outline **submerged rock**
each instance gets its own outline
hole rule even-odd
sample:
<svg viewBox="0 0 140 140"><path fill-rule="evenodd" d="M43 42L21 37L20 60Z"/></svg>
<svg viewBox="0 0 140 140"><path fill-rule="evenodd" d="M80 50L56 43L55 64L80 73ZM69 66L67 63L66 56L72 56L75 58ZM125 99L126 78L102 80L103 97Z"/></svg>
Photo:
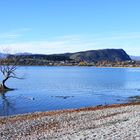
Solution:
<svg viewBox="0 0 140 140"><path fill-rule="evenodd" d="M129 98L129 102L140 102L140 96L130 96Z"/></svg>

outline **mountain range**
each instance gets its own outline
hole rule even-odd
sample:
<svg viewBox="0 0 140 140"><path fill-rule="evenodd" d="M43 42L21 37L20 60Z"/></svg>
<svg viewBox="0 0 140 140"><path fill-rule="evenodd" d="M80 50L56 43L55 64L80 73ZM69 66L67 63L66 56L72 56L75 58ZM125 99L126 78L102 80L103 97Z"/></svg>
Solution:
<svg viewBox="0 0 140 140"><path fill-rule="evenodd" d="M130 56L131 59L135 61L140 61L140 56Z"/></svg>
<svg viewBox="0 0 140 140"><path fill-rule="evenodd" d="M25 59L47 60L50 61L74 61L79 62L83 61L88 62L95 62L106 61L110 62L127 61L131 60L132 56L131 58L123 49L103 49L99 50L92 50L84 51L73 53L54 54L49 55L41 54L22 53L15 54L13 55L9 55L9 57L23 57ZM6 54L0 53L0 56L4 57L8 55L9 54Z"/></svg>
<svg viewBox="0 0 140 140"><path fill-rule="evenodd" d="M123 61L127 61L131 60L130 56L122 49L103 49L101 50L92 50L79 52L73 53L54 54L49 55L39 54L30 54L26 55L20 54L20 56L21 56L32 59L34 58L35 59L43 59L53 61L66 61L66 60L68 61L73 60L77 62L83 61L90 62L108 61L111 62Z"/></svg>

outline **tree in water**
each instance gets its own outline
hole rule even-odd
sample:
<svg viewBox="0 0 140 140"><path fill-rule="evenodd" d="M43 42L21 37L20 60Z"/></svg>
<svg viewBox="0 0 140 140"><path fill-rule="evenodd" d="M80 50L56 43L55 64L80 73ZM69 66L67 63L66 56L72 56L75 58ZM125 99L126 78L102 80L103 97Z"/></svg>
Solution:
<svg viewBox="0 0 140 140"><path fill-rule="evenodd" d="M18 62L19 64L20 59L19 57L15 57L15 56L10 55L5 57L4 57L0 59L0 72L2 73L3 77L3 79L0 85L0 91L3 91L14 90L6 86L6 81L11 78L21 79L23 78L21 78L16 75L16 71L18 67Z"/></svg>

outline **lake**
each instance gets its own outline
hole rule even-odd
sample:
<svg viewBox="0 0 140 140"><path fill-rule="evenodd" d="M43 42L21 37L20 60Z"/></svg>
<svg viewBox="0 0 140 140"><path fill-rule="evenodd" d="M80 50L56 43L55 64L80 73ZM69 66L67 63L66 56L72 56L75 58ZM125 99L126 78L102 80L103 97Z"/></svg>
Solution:
<svg viewBox="0 0 140 140"><path fill-rule="evenodd" d="M48 67L32 66L30 67L19 67L17 72L19 76L24 77L24 80L12 79L7 82L8 87L15 88L16 90L8 92L4 94L0 94L0 115L3 116L19 114L34 112L39 111L45 111L65 109L69 109L85 107L93 106L110 104L126 102L126 101L129 96L140 95L140 68L106 68L84 67Z"/></svg>

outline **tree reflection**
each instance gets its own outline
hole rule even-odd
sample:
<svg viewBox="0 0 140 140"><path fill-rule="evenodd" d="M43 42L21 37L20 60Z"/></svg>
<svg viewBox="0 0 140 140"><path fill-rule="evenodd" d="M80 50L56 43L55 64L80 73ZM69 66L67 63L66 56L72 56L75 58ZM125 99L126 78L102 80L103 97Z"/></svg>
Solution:
<svg viewBox="0 0 140 140"><path fill-rule="evenodd" d="M11 102L13 101L9 101L11 100L6 96L6 92L0 92L0 99L1 97L0 102L0 115L5 115L6 116L10 114L10 112L14 112L15 110L14 105L15 104Z"/></svg>

